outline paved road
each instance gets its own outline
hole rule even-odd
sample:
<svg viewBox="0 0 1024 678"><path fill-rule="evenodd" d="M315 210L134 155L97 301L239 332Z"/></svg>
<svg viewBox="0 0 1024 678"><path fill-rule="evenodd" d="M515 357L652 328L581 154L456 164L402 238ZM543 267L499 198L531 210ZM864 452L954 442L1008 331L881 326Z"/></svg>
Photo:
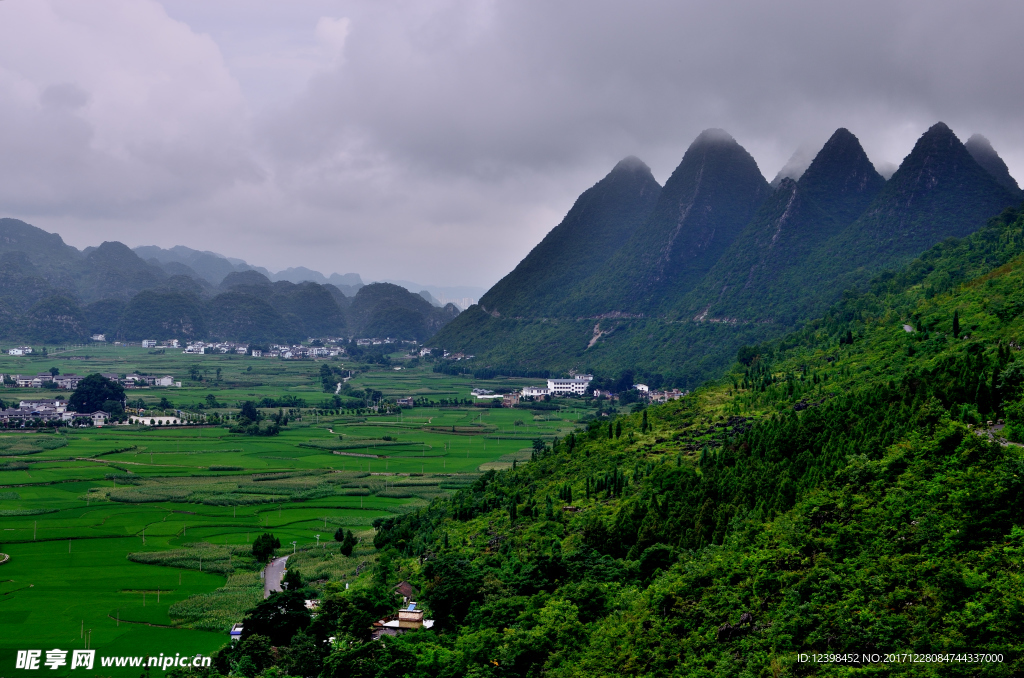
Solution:
<svg viewBox="0 0 1024 678"><path fill-rule="evenodd" d="M287 559L290 556L285 556L270 561L265 568L264 573L264 598L269 598L272 592L281 591L281 581L283 577Z"/></svg>

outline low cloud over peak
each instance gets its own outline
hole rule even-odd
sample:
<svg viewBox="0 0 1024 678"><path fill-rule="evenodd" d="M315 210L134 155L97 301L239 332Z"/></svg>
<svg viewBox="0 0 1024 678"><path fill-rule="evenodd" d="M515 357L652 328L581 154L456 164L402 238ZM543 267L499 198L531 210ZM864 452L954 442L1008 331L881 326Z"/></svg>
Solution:
<svg viewBox="0 0 1024 678"><path fill-rule="evenodd" d="M818 149L837 127L850 128L880 171L898 164L929 125L942 118L962 137L984 132L1014 175L1024 171L1024 134L1017 123L1024 94L1011 86L1024 51L1014 32L1024 21L1024 7L1010 2L987 2L984 11L958 3L909 1L836 6L786 0L771 4L672 3L557 5L537 1L447 0L387 3L322 0L282 5L261 0L97 0L86 7L72 0L10 0L0 7L0 215L25 218L81 247L114 238L130 244L181 245L231 252L274 270L299 265L321 270L358 270L370 279L401 275L446 284L488 285L504 275L564 216L575 197L629 153L644 158L662 183L701 130L726 129L769 176L797 176L807 165L795 148Z"/></svg>

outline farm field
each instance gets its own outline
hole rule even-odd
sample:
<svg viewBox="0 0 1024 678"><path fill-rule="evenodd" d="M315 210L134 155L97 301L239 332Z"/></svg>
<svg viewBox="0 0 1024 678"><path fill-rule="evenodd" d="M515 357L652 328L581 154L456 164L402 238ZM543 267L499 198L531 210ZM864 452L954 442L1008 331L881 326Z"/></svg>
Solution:
<svg viewBox="0 0 1024 678"><path fill-rule="evenodd" d="M215 399L218 413L235 413L245 400L296 398L302 407L264 409L265 413L289 412L290 420L275 437L232 433L225 427L106 427L37 432L0 432L0 550L11 558L0 566L0 675L31 675L13 668L17 649L96 649L98 655L211 653L227 641L227 629L263 596L258 565L251 555L251 542L264 531L273 533L306 579L322 583L354 577L359 564L372 557L372 520L413 510L443 493L471 484L483 471L529 461L534 440L563 436L594 410L580 401L567 401L560 410L534 410L445 405L417 407L382 416L365 409L330 408L319 382L320 362L254 359L247 356L152 354L141 348L92 347L25 358L0 357L0 373L35 373L56 365L62 372L171 374L183 387L128 390L127 397L155 407L162 397L183 409ZM468 399L473 387L499 389L539 380L480 380L431 372L429 363L405 368L331 361L331 365L352 371L351 388L446 402ZM341 557L332 536L338 528L351 529L361 540L351 558ZM0 397L7 402L69 393L35 389L3 389ZM128 675L133 669L104 668L103 675ZM51 675L81 675L62 666Z"/></svg>

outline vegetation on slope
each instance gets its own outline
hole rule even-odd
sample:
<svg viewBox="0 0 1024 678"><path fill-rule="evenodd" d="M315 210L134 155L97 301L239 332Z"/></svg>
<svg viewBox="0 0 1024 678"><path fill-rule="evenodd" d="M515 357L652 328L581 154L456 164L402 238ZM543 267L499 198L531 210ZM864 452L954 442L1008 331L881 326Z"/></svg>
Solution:
<svg viewBox="0 0 1024 678"><path fill-rule="evenodd" d="M668 404L592 424L535 454L534 460L509 471L488 473L470 487L407 516L378 521L375 541L385 565L354 594L338 591L328 597L344 639L325 661L324 675L646 676L651 675L838 675L855 667L798 662L798 653L1001 653L1003 663L873 664L879 670L920 675L1015 675L1021 671L1021 558L1024 554L1024 455L1020 446L1001 439L1024 429L1024 371L1019 353L1024 324L1024 216L1009 210L981 231L960 241L947 241L900 271L877 277L866 294L849 294L820 321L778 342L745 348L724 382ZM359 624L379 613L397 569L417 587L437 626L378 643L367 642ZM1005 418L1008 430L987 423Z"/></svg>

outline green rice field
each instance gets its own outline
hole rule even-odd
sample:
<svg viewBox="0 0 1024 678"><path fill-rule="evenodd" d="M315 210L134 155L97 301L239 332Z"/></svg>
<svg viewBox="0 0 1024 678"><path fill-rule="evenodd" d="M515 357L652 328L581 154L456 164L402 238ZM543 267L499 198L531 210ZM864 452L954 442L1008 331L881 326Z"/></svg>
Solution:
<svg viewBox="0 0 1024 678"><path fill-rule="evenodd" d="M183 387L128 390L129 402L140 398L152 408L164 397L176 407L189 407L215 397L219 413L236 412L242 401L291 396L306 405L289 409L290 421L278 436L264 437L232 433L225 427L118 427L0 432L0 552L10 556L0 567L0 676L38 674L14 669L17 650L96 649L97 656L211 653L228 641L227 630L263 597L258 565L251 556L251 542L262 532L272 532L283 543L279 553L295 553L290 563L316 584L355 578L359 564L373 557L372 520L416 509L438 495L471 484L482 472L529 461L532 441L564 435L592 411L581 401L566 401L558 411L452 406L417 407L389 415L329 406L318 377L321 363L219 355L192 356L101 345L20 358L0 356L0 374L37 373L55 366L63 373L171 374ZM478 381L431 372L429 364L406 363L396 353L392 366L327 363L353 372L351 387L380 391L386 397L413 396L439 402L470 398L471 389L517 386L539 380ZM361 540L352 558L341 557L332 536L339 527L352 530ZM2 389L0 398L9 404L23 398L52 397L60 392L35 389ZM97 659L96 675L128 675L140 669L100 667ZM41 668L48 675L88 675L85 669L70 670Z"/></svg>

